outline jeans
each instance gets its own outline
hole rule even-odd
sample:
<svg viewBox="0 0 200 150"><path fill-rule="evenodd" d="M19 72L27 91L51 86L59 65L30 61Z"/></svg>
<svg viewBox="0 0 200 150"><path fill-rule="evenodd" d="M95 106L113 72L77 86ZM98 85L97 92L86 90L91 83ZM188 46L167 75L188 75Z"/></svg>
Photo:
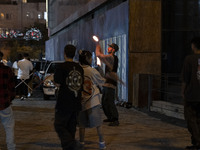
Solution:
<svg viewBox="0 0 200 150"><path fill-rule="evenodd" d="M1 122L3 125L6 133L6 137L7 149L10 150L15 150L16 144L15 146L14 139L14 125L15 125L13 113L11 106L10 106L5 109L0 111L0 118Z"/></svg>
<svg viewBox="0 0 200 150"><path fill-rule="evenodd" d="M103 87L102 103L102 106L104 113L109 120L114 121L118 121L118 117L119 117L118 111L115 104L115 89L107 87Z"/></svg>

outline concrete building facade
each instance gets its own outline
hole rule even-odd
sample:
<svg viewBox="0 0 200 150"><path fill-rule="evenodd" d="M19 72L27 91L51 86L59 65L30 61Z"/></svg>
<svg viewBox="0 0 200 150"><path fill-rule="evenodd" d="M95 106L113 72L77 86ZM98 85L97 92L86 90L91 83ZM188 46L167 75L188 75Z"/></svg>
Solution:
<svg viewBox="0 0 200 150"><path fill-rule="evenodd" d="M26 26L27 28L33 26L34 22L44 23L45 24L46 22L45 17L46 7L46 3L44 2L29 2L26 0L8 0L4 1L0 1L0 34L7 33L8 33L12 30L16 31L24 29Z"/></svg>
<svg viewBox="0 0 200 150"><path fill-rule="evenodd" d="M141 92L139 90L142 88L140 84L137 84L141 78L139 74L161 74L161 0L82 0L80 1L76 0L72 1L68 0L48 0L48 25L50 37L50 40L46 42L46 58L49 60L63 60L63 49L66 44L70 43L75 45L79 51L79 49L87 49L94 53L95 47L95 43L92 39L92 35L97 35L100 39L100 43L105 53L106 53L109 44L113 42L119 45L120 50L116 53L119 58L119 63L118 76L125 82L125 86L118 84L118 96L120 100L132 102L134 106L138 107L140 104L138 100ZM145 101L141 103L146 103L146 98Z"/></svg>

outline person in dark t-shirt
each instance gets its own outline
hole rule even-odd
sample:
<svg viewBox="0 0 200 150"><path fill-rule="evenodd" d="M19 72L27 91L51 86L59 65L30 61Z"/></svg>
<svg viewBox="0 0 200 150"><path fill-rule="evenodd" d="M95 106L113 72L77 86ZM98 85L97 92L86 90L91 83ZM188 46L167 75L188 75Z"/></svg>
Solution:
<svg viewBox="0 0 200 150"><path fill-rule="evenodd" d="M184 114L188 129L191 135L191 140L192 146L188 146L185 148L186 150L191 149L200 149L200 37L197 37L192 39L191 44L192 49L194 53L194 54L187 56L185 59L182 70L182 93L184 100Z"/></svg>
<svg viewBox="0 0 200 150"><path fill-rule="evenodd" d="M117 77L118 62L118 58L115 54L115 52L117 52L119 48L117 44L113 43L108 47L108 55L104 55L101 50L101 48L99 44L96 45L96 55L105 65L106 63L105 74L106 81L105 84L103 86L102 105L103 110L105 115L106 115L107 119L104 120L104 122L110 122L109 125L110 126L119 126L119 119L118 121L119 116L118 111L115 104L115 90L117 87L117 83L119 80L118 75Z"/></svg>
<svg viewBox="0 0 200 150"><path fill-rule="evenodd" d="M78 113L81 109L81 94L83 86L83 74L84 72L82 68L79 64L80 63L73 62L73 58L75 54L76 48L72 45L66 45L64 49L65 55L65 62L60 64L57 67L54 76L54 81L56 85L59 89L55 109L55 117L54 126L57 133L61 141L61 143L63 150L75 150L78 148L77 147L75 139L76 126L77 122L77 115Z"/></svg>

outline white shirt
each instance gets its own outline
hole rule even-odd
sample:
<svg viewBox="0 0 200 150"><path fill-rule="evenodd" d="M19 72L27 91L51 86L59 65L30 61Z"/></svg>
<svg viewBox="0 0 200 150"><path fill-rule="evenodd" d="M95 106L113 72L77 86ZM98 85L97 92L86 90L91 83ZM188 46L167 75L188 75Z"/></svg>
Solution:
<svg viewBox="0 0 200 150"><path fill-rule="evenodd" d="M91 67L87 65L83 65L84 73L84 86L83 84L84 91L86 91L86 93L84 92L82 92L82 110L86 110L96 106L99 105L100 105L100 92L98 86L102 87L105 81L105 80L96 69L92 68Z"/></svg>
<svg viewBox="0 0 200 150"><path fill-rule="evenodd" d="M23 60L18 61L17 65L19 69L18 72L18 77L16 78L21 79L29 79L30 71L33 70L33 66L31 62L30 61L26 59L21 59Z"/></svg>
<svg viewBox="0 0 200 150"><path fill-rule="evenodd" d="M15 61L12 66L12 67L14 70L15 77L16 76L18 76L18 69L19 69L17 65L17 63L19 62Z"/></svg>

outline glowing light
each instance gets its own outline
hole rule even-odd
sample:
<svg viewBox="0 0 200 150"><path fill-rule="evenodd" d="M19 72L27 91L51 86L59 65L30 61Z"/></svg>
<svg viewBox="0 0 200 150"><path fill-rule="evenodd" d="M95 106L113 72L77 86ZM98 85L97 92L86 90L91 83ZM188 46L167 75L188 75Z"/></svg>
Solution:
<svg viewBox="0 0 200 150"><path fill-rule="evenodd" d="M101 62L99 58L97 56L97 65L101 66Z"/></svg>
<svg viewBox="0 0 200 150"><path fill-rule="evenodd" d="M94 41L98 42L99 40L99 38L98 37L94 35L93 38Z"/></svg>

